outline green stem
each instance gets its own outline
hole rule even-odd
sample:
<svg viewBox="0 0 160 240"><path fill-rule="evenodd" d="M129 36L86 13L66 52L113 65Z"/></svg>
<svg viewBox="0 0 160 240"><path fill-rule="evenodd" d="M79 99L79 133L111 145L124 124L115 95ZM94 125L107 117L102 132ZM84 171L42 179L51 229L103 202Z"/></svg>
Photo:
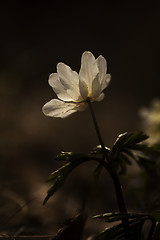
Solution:
<svg viewBox="0 0 160 240"><path fill-rule="evenodd" d="M118 177L117 174L114 173L112 167L111 169L111 164L108 163L110 162L109 159L108 154L106 152L105 146L102 139L100 132L95 115L90 100L88 100L88 103L93 120L97 135L101 146L104 152L105 157L107 161L108 162L103 162L103 164L106 169L110 174L111 176L115 187L117 199L119 210L121 212L127 212L127 211L124 200L123 195L122 188Z"/></svg>
<svg viewBox="0 0 160 240"><path fill-rule="evenodd" d="M96 131L99 141L101 146L105 153L105 147L101 136L99 128L97 122L95 115L93 110L92 105L89 99L88 102L88 103L92 117Z"/></svg>
<svg viewBox="0 0 160 240"><path fill-rule="evenodd" d="M104 166L109 173L112 178L114 185L116 193L117 200L119 211L122 213L126 213L127 211L123 196L122 188L117 174L115 173L114 172L112 168L109 160L110 160L105 148L105 146L102 139L100 132L95 115L90 100L87 101L89 106L92 117L96 131L100 144L104 153L104 155L107 161L102 161L103 166ZM124 224L124 229L126 234L125 235L125 239L127 240L129 239L128 230L129 225L128 220L122 220L123 226Z"/></svg>
<svg viewBox="0 0 160 240"><path fill-rule="evenodd" d="M125 203L123 196L122 187L119 180L118 176L115 174L111 176L113 177L112 178L114 183L116 193L117 199L119 210L119 211L123 213L127 213L127 211Z"/></svg>

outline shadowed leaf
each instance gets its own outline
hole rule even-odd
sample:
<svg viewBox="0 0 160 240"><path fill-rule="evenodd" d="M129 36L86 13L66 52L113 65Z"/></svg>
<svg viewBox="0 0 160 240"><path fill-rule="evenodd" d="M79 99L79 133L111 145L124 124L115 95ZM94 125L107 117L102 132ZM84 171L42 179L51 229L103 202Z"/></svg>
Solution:
<svg viewBox="0 0 160 240"><path fill-rule="evenodd" d="M112 227L107 228L98 235L96 236L95 240L108 240L106 239L115 240L126 240L125 232L123 226L123 224L119 224ZM141 233L143 225L145 220L143 219L139 220L136 219L129 221L129 230L128 228L129 234L129 240L141 240Z"/></svg>
<svg viewBox="0 0 160 240"><path fill-rule="evenodd" d="M73 156L75 156L75 155L70 153L69 155L67 153L67 159L70 155L71 157L72 155L72 162L71 160L63 166L57 170L50 174L50 175L47 180L47 182L54 181L54 183L49 190L48 189L47 195L43 203L44 205L48 200L63 184L68 176L72 171L74 169L82 163L87 161L90 159L85 155L83 155L83 158L79 153L78 158L76 153L76 157L75 159Z"/></svg>
<svg viewBox="0 0 160 240"><path fill-rule="evenodd" d="M139 219L148 217L148 214L131 213L104 213L106 214L97 215L93 217L94 219L97 218L101 218L105 220L107 222L112 222L121 220L126 219L130 220L131 219Z"/></svg>
<svg viewBox="0 0 160 240"><path fill-rule="evenodd" d="M160 148L157 146L150 146L143 142L149 137L147 135L142 132L136 132L132 133L126 133L119 135L111 151L110 156L112 160L113 166L116 170L120 168L120 173L125 173L126 171L126 166L131 163L131 159L133 159L140 167L145 169L148 171L153 171L155 167L156 162L155 161L155 156L157 156L157 154L160 154Z"/></svg>

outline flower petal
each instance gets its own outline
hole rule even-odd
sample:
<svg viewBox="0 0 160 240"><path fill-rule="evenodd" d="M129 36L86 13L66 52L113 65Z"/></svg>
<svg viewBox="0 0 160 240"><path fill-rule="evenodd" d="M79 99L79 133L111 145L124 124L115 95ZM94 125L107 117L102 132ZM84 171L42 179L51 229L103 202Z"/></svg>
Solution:
<svg viewBox="0 0 160 240"><path fill-rule="evenodd" d="M107 70L107 63L105 58L101 55L96 59L96 61L99 71L99 77L101 83L106 74Z"/></svg>
<svg viewBox="0 0 160 240"><path fill-rule="evenodd" d="M92 85L92 92L91 97L93 98L97 98L101 93L101 87L99 79L99 75L98 77L99 74L97 74L96 78L93 80Z"/></svg>
<svg viewBox="0 0 160 240"><path fill-rule="evenodd" d="M90 52L89 51L85 51L82 55L81 62L81 68L79 73L80 81L84 81L88 87L88 91L91 92L92 90L92 83L99 71L98 69L94 55Z"/></svg>
<svg viewBox="0 0 160 240"><path fill-rule="evenodd" d="M101 93L98 97L94 99L94 101L98 101L98 102L103 100L105 95L104 93Z"/></svg>
<svg viewBox="0 0 160 240"><path fill-rule="evenodd" d="M52 100L45 104L42 109L43 113L47 116L54 117L59 117L64 118L68 116L77 111L83 111L85 108L85 104L72 103L68 103L61 101L57 99L52 99Z"/></svg>
<svg viewBox="0 0 160 240"><path fill-rule="evenodd" d="M75 108L75 104L73 103L66 103L57 99L52 99L52 100L45 104L42 109L43 113L48 116L53 117L59 117L63 118L68 116L73 113L77 111Z"/></svg>
<svg viewBox="0 0 160 240"><path fill-rule="evenodd" d="M111 75L110 74L106 74L101 84L101 91L102 91L108 86L111 79Z"/></svg>
<svg viewBox="0 0 160 240"><path fill-rule="evenodd" d="M60 81L60 80L57 73L52 73L49 77L49 81L48 79L49 84L53 89L56 94L57 94L58 98L64 101L73 101L73 98L68 94L66 89L62 84Z"/></svg>
<svg viewBox="0 0 160 240"><path fill-rule="evenodd" d="M65 88L66 88L68 93L75 101L79 101L82 100L79 90L79 77L77 73L78 72L72 71L72 69L71 68L63 63L58 63L57 66L57 70L60 81Z"/></svg>
<svg viewBox="0 0 160 240"><path fill-rule="evenodd" d="M111 75L110 74L106 74L107 70L107 63L105 58L101 55L96 59L96 61L99 71L99 78L101 85L101 91L103 91L108 85L110 81L111 77Z"/></svg>
<svg viewBox="0 0 160 240"><path fill-rule="evenodd" d="M80 81L79 82L79 87L80 93L84 101L85 100L86 100L88 96L88 87L86 83L84 83L86 82L82 80Z"/></svg>

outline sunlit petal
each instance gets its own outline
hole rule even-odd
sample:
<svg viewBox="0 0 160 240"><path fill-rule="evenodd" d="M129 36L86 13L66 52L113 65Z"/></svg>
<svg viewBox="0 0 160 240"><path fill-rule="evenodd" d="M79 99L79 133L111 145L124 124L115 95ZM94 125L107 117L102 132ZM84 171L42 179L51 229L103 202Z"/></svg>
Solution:
<svg viewBox="0 0 160 240"><path fill-rule="evenodd" d="M101 84L101 91L102 91L108 86L111 79L111 75L110 74L106 74L104 78L103 79L102 83Z"/></svg>
<svg viewBox="0 0 160 240"><path fill-rule="evenodd" d="M70 96L67 92L67 90L62 83L61 83L57 73L54 73L49 76L49 80L48 80L50 85L53 89L56 94L57 94L58 98L64 101L73 101L73 98L71 94Z"/></svg>
<svg viewBox="0 0 160 240"><path fill-rule="evenodd" d="M81 63L81 68L79 74L80 81L85 82L88 87L88 91L91 92L92 90L92 82L95 78L99 71L97 66L95 58L91 52L87 51L86 51L82 54Z"/></svg>
<svg viewBox="0 0 160 240"><path fill-rule="evenodd" d="M98 102L103 100L105 95L104 93L101 93L98 97L94 99L94 101L98 101Z"/></svg>
<svg viewBox="0 0 160 240"><path fill-rule="evenodd" d="M90 93L92 98L95 98L99 96L101 92L101 87L98 75L98 73L96 77L93 81L92 84L92 92Z"/></svg>
<svg viewBox="0 0 160 240"><path fill-rule="evenodd" d="M68 116L77 111L78 111L78 108L75 103L68 103L61 101L57 99L52 99L52 100L45 104L42 109L43 113L47 116L54 117L59 117L64 118Z"/></svg>
<svg viewBox="0 0 160 240"><path fill-rule="evenodd" d="M99 71L99 76L100 84L102 82L105 77L107 70L107 63L105 59L101 54L96 60Z"/></svg>
<svg viewBox="0 0 160 240"><path fill-rule="evenodd" d="M79 80L79 85L80 93L84 101L85 100L86 100L88 96L88 87L85 81L81 80L80 82Z"/></svg>
<svg viewBox="0 0 160 240"><path fill-rule="evenodd" d="M78 72L72 71L72 69L71 68L63 63L58 63L57 66L57 71L60 81L67 91L69 95L73 96L72 97L75 101L79 101L81 100L81 96L79 90L79 77L77 73Z"/></svg>

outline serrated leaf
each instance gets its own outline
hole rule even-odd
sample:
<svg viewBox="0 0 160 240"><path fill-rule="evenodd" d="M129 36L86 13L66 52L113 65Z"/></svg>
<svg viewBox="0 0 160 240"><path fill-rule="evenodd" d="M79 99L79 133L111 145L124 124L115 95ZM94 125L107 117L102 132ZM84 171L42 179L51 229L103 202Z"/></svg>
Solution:
<svg viewBox="0 0 160 240"><path fill-rule="evenodd" d="M47 195L43 203L44 205L48 200L63 184L68 176L72 171L74 169L82 163L87 161L90 159L87 157L82 158L78 157L79 158L75 158L74 161L71 161L66 164L57 170L55 171L48 177L47 182L52 181L54 181L54 183L49 190L48 189Z"/></svg>
<svg viewBox="0 0 160 240"><path fill-rule="evenodd" d="M148 136L142 132L137 132L131 133L125 132L127 133L120 134L116 140L112 149L112 151L121 149L122 147L125 148L123 147L131 148L137 144L142 142L148 138Z"/></svg>
<svg viewBox="0 0 160 240"><path fill-rule="evenodd" d="M124 173L126 172L126 168L128 164L131 164L131 159L132 159L141 167L147 170L147 171L151 171L154 167L155 162L154 159L155 155L160 154L160 150L158 146L150 146L146 144L142 143L149 137L147 135L142 132L137 132L133 133L126 133L119 135L111 151L110 156L112 160L113 168L114 166L117 170L120 166L120 173Z"/></svg>

